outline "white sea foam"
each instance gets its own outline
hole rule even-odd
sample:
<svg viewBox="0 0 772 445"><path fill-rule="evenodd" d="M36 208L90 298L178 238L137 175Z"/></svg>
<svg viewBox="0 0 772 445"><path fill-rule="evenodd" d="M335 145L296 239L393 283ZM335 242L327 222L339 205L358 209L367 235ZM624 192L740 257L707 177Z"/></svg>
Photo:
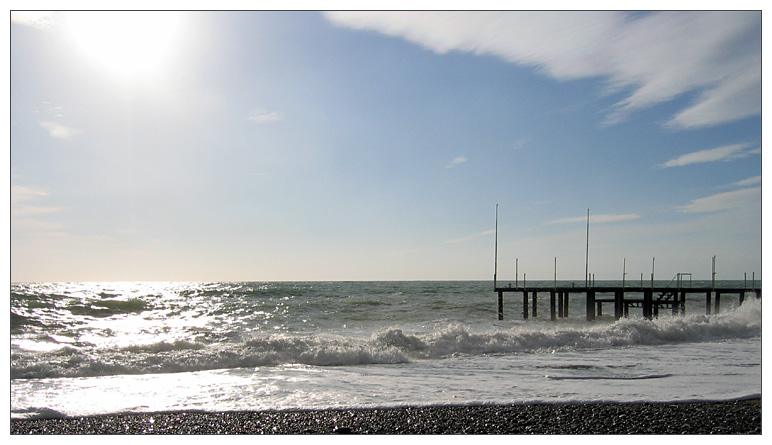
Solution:
<svg viewBox="0 0 772 445"><path fill-rule="evenodd" d="M417 360L440 359L460 355L477 356L493 354L522 354L544 352L617 348L630 346L671 344L755 337L761 334L761 303L757 300L748 300L741 306L729 312L713 315L693 315L685 317L666 316L651 320L640 318L622 319L612 323L572 323L566 324L546 322L521 323L508 328L484 331L459 324L455 324L425 332L406 333L400 328L391 328L376 332L369 336L311 335L280 334L257 336L244 342L208 344L192 341L160 342L116 348L78 348L68 345L54 351L17 351L13 354L11 378L85 377L102 375L186 372L217 369L248 368L297 364L320 366L340 366L405 363Z"/></svg>

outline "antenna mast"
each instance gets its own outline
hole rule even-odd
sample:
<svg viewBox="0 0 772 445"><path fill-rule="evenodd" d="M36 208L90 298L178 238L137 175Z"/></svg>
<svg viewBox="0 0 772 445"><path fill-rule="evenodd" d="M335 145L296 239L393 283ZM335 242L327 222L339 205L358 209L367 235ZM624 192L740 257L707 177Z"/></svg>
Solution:
<svg viewBox="0 0 772 445"><path fill-rule="evenodd" d="M496 204L495 217L495 236L494 259L494 289L498 288L497 287L497 261L498 263L497 257L498 223L498 204Z"/></svg>
<svg viewBox="0 0 772 445"><path fill-rule="evenodd" d="M588 209L587 212L587 219L586 240L586 261L585 282L585 287L588 287L588 265L589 237L589 231L590 213L590 209Z"/></svg>

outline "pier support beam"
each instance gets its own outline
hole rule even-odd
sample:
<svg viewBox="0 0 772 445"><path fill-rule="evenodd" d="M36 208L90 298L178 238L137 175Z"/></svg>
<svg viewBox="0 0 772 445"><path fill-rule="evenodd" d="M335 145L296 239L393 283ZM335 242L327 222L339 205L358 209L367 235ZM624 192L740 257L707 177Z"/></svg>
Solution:
<svg viewBox="0 0 772 445"><path fill-rule="evenodd" d="M564 295L563 314L564 319L569 317L569 299L570 293L565 291Z"/></svg>
<svg viewBox="0 0 772 445"><path fill-rule="evenodd" d="M685 316L686 300L686 292L682 291L680 294L679 308L679 312L681 316Z"/></svg>
<svg viewBox="0 0 772 445"><path fill-rule="evenodd" d="M715 294L714 307L714 313L717 314L720 312L720 301L721 293L717 291Z"/></svg>
<svg viewBox="0 0 772 445"><path fill-rule="evenodd" d="M679 297L678 292L673 292L672 297L672 314L673 316L677 316L679 312L679 305L680 307L679 301Z"/></svg>
<svg viewBox="0 0 772 445"><path fill-rule="evenodd" d="M536 318L537 316L537 291L533 291L532 296L532 308L531 313L532 317Z"/></svg>
<svg viewBox="0 0 772 445"><path fill-rule="evenodd" d="M614 314L615 320L618 320L624 316L624 291L614 291Z"/></svg>
<svg viewBox="0 0 772 445"><path fill-rule="evenodd" d="M523 320L527 320L529 315L528 312L528 293L527 291L523 291Z"/></svg>
<svg viewBox="0 0 772 445"><path fill-rule="evenodd" d="M555 322L556 318L556 291L551 289L550 294L550 320Z"/></svg>
<svg viewBox="0 0 772 445"><path fill-rule="evenodd" d="M503 292L499 290L498 295L498 320L503 320Z"/></svg>
<svg viewBox="0 0 772 445"><path fill-rule="evenodd" d="M564 315L564 308L563 310L564 302L564 292L558 292L558 317L563 319Z"/></svg>
<svg viewBox="0 0 772 445"><path fill-rule="evenodd" d="M643 314L644 318L648 319L652 319L653 315L652 306L652 290L644 290L643 303Z"/></svg>
<svg viewBox="0 0 772 445"><path fill-rule="evenodd" d="M711 291L707 291L706 294L706 315L711 315L711 299L712 295Z"/></svg>
<svg viewBox="0 0 772 445"><path fill-rule="evenodd" d="M596 317L595 309L596 303L596 294L594 290L588 290L586 297L586 321L594 321Z"/></svg>
<svg viewBox="0 0 772 445"><path fill-rule="evenodd" d="M744 301L745 297L745 293L746 292L742 291L739 296L739 304L742 305Z"/></svg>

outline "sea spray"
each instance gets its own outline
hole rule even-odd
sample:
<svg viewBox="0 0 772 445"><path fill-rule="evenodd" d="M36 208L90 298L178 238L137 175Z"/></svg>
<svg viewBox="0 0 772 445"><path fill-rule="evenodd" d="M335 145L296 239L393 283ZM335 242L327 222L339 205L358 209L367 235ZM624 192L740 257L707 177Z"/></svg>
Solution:
<svg viewBox="0 0 772 445"><path fill-rule="evenodd" d="M416 360L441 359L458 355L481 356L492 354L521 354L560 351L602 349L636 346L711 341L760 336L760 301L749 300L740 307L729 312L713 315L694 315L683 317L664 316L653 320L640 318L622 319L612 323L595 323L567 324L544 322L525 323L509 328L480 332L458 323L426 332L407 333L397 328L389 328L365 337L323 334L309 335L274 334L255 337L243 342L207 344L181 340L113 348L77 348L67 345L57 350L40 352L17 350L12 355L11 378L83 377L103 375L184 372L218 369L259 367L298 364L321 366L340 366L405 363Z"/></svg>

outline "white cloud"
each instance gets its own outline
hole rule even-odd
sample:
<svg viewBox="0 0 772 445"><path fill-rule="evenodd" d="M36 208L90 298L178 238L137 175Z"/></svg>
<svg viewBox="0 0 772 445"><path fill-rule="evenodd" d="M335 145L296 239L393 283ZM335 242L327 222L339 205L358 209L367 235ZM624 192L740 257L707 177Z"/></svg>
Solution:
<svg viewBox="0 0 772 445"><path fill-rule="evenodd" d="M669 124L674 127L695 128L719 124L728 121L737 120L755 115L761 110L761 96L760 92L761 78L761 71L755 67L750 67L746 73L737 73L734 82L724 82L713 88L705 90L701 96L694 105L682 111L675 116Z"/></svg>
<svg viewBox="0 0 772 445"><path fill-rule="evenodd" d="M468 161L468 158L461 156L452 160L450 164L446 165L446 168L450 169L456 166L464 163Z"/></svg>
<svg viewBox="0 0 772 445"><path fill-rule="evenodd" d="M45 11L11 11L11 22L32 27L43 29L47 28L53 25L55 21L53 12Z"/></svg>
<svg viewBox="0 0 772 445"><path fill-rule="evenodd" d="M640 215L633 213L629 214L606 214L590 215L590 223L608 223L634 220L640 218ZM586 222L587 217L585 216L565 218L551 221L547 224L556 224L571 223Z"/></svg>
<svg viewBox="0 0 772 445"><path fill-rule="evenodd" d="M58 207L48 206L20 206L16 205L11 208L12 215L14 218L22 216L27 216L48 214L58 212L62 209Z"/></svg>
<svg viewBox="0 0 772 445"><path fill-rule="evenodd" d="M44 232L57 231L63 227L57 223L24 218L15 218L11 220L12 230L15 231L38 232Z"/></svg>
<svg viewBox="0 0 772 445"><path fill-rule="evenodd" d="M441 54L454 50L496 56L510 62L533 67L559 81L599 76L605 80L609 93L626 93L627 97L617 103L607 116L606 123L611 124L624 120L631 112L673 99L687 92L700 92L695 102L679 112L666 125L682 128L692 128L719 124L761 113L761 77L761 16L759 11L671 11L644 13L605 11L477 11L473 12L433 11L344 11L326 13L327 18L336 24L362 30L373 30L412 41Z"/></svg>
<svg viewBox="0 0 772 445"><path fill-rule="evenodd" d="M761 207L761 187L751 188L717 194L710 196L694 200L689 204L680 208L683 213L705 213L733 209L740 209Z"/></svg>
<svg viewBox="0 0 772 445"><path fill-rule="evenodd" d="M670 160L661 165L661 167L670 167L681 166L698 163L721 161L726 161L746 157L752 154L760 153L759 149L749 150L749 144L733 144L712 149L708 149L690 153L681 156Z"/></svg>
<svg viewBox="0 0 772 445"><path fill-rule="evenodd" d="M513 144L512 148L515 150L519 150L525 147L529 140L525 138L522 138Z"/></svg>
<svg viewBox="0 0 772 445"><path fill-rule="evenodd" d="M43 197L48 195L48 193L44 191L31 187L27 186L11 185L11 203L12 205L38 198Z"/></svg>
<svg viewBox="0 0 772 445"><path fill-rule="evenodd" d="M741 181L735 182L729 186L746 187L751 185L760 184L761 182L761 175L753 177Z"/></svg>
<svg viewBox="0 0 772 445"><path fill-rule="evenodd" d="M247 119L261 124L275 122L281 119L282 115L280 113L273 111L275 112L261 113L254 113Z"/></svg>
<svg viewBox="0 0 772 445"><path fill-rule="evenodd" d="M440 244L454 244L464 242L480 237L494 234L496 230L488 230L476 234L460 238L453 239L441 242Z"/></svg>
<svg viewBox="0 0 772 445"><path fill-rule="evenodd" d="M73 137L83 133L83 131L78 129L73 128L54 122L49 121L39 122L40 126L48 131L49 135L54 138L67 140Z"/></svg>
<svg viewBox="0 0 772 445"><path fill-rule="evenodd" d="M63 227L59 224L54 222L43 221L29 218L59 212L63 209L59 207L51 206L41 206L29 202L47 197L49 193L31 186L11 185L10 212L11 216L12 232L21 231L33 232L58 230Z"/></svg>

